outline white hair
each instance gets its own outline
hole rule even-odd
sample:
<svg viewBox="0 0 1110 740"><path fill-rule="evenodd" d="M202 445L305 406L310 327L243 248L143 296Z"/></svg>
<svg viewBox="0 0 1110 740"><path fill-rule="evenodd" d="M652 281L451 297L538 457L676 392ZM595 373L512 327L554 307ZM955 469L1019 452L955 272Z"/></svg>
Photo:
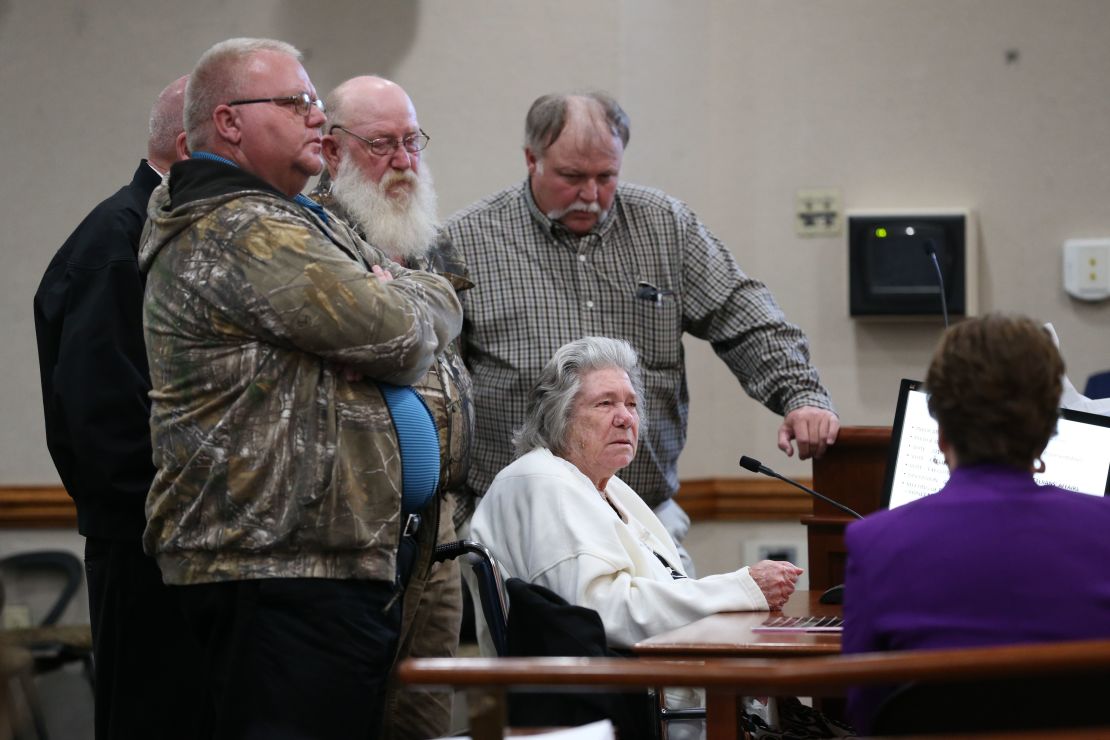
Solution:
<svg viewBox="0 0 1110 740"><path fill-rule="evenodd" d="M515 431L512 442L517 456L522 455L538 447L548 448L556 454L565 453L569 432L568 427L574 402L580 389L582 376L594 371L615 368L624 371L628 376L638 400L642 403L644 398L642 380L637 353L626 340L589 336L566 344L558 349L542 370L529 399L524 424ZM640 429L645 425L641 414Z"/></svg>
<svg viewBox="0 0 1110 740"><path fill-rule="evenodd" d="M366 177L351 157L343 152L331 189L333 196L362 230L367 241L395 259L418 257L427 253L438 228L437 201L430 170L425 162L421 162L418 172L387 170L381 181L376 183ZM412 187L411 194L395 197L389 196L389 186L401 180L408 180Z"/></svg>

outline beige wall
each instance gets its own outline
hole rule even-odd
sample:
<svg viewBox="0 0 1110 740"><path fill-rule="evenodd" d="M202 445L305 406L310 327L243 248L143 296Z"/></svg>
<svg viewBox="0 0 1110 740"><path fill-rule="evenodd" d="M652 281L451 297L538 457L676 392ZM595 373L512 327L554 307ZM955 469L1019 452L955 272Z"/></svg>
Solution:
<svg viewBox="0 0 1110 740"><path fill-rule="evenodd" d="M1094 0L566 0L551 3L506 0L187 2L0 0L0 140L7 169L0 186L0 245L7 260L0 277L0 374L0 484L56 481L43 441L31 305L34 288L52 253L91 206L125 182L144 149L146 112L160 87L184 72L211 43L232 35L268 35L288 40L307 52L306 67L321 92L351 75L375 71L406 85L433 140L427 156L437 175L443 216L523 176L520 124L528 104L540 92L581 87L605 87L620 99L634 119L624 178L659 187L690 202L749 272L769 283L789 316L811 336L813 356L847 424L888 424L899 377L920 377L939 328L935 325L864 325L847 317L846 248L842 238L800 239L793 234L794 193L799 188L838 187L846 208L963 206L977 210L980 226L982 307L1026 312L1057 325L1073 379L1110 366L1110 303L1084 305L1069 300L1060 287L1059 248L1065 238L1110 236L1110 154L1105 127L1110 119L1110 3ZM687 343L693 399L691 442L680 467L686 477L734 475L737 456L750 453L788 473L804 474L809 466L786 460L773 448L778 419L745 398L736 382L702 342Z"/></svg>

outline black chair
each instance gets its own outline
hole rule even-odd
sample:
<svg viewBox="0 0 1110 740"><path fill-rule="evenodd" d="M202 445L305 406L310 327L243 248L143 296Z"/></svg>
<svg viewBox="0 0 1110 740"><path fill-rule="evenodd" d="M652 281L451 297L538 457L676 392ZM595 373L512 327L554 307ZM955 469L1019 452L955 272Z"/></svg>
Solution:
<svg viewBox="0 0 1110 740"><path fill-rule="evenodd" d="M550 589L511 577L506 583L511 605L508 622L509 657L621 657L620 653L609 648L600 616L594 610L570 604ZM659 726L655 699L646 691L618 692L516 692L509 693L508 710L510 726L521 727L575 726L610 718L621 738L658 738Z"/></svg>
<svg viewBox="0 0 1110 740"><path fill-rule="evenodd" d="M34 659L34 673L40 674L54 670L69 663L80 662L86 679L95 691L95 678L90 629L88 625L58 625L59 620L79 590L84 578L83 562L75 555L67 551L44 550L18 553L0 559L0 580L10 585L33 579L60 583L60 590L43 617L32 628L7 631L5 639L31 652ZM9 600L13 589L8 587Z"/></svg>
<svg viewBox="0 0 1110 740"><path fill-rule="evenodd" d="M46 740L45 714L38 696L33 677L33 659L30 652L18 646L18 641L8 645L7 632L0 631L0 737L9 737L15 740ZM0 578L0 614L4 610L5 595L3 580Z"/></svg>
<svg viewBox="0 0 1110 740"><path fill-rule="evenodd" d="M608 648L599 616L594 610L571 605L548 589L513 578L504 584L499 567L485 546L469 539L437 545L432 559L437 562L463 556L471 566L477 584L480 606L497 655L519 657L559 656L580 657L621 655ZM664 723L674 721L705 720L705 708L668 709L662 706L662 692L603 694L599 700L580 694L516 694L510 697L510 722L515 726L542 726L585 723L610 716L622 730L622 737L660 738ZM515 612L509 606L514 599L519 606Z"/></svg>
<svg viewBox="0 0 1110 740"><path fill-rule="evenodd" d="M0 737L15 740L47 740L45 714L37 693L32 672L33 660L29 652L0 642Z"/></svg>
<svg viewBox="0 0 1110 740"><path fill-rule="evenodd" d="M1110 398L1110 370L1092 374L1088 377L1083 395L1089 398L1094 399Z"/></svg>
<svg viewBox="0 0 1110 740"><path fill-rule="evenodd" d="M459 540L437 545L433 554L433 562L440 562L464 556L464 560L470 565L477 583L482 612L497 654L502 657L508 655L508 605L500 571L488 549L479 543L469 540Z"/></svg>
<svg viewBox="0 0 1110 740"><path fill-rule="evenodd" d="M969 682L935 683L913 682L900 686L879 706L872 728L872 734L882 736L1014 731L1018 730L1102 727L1110 725L1110 706L1106 702L1106 688L1110 674L1096 672L1053 676L1025 677Z"/></svg>

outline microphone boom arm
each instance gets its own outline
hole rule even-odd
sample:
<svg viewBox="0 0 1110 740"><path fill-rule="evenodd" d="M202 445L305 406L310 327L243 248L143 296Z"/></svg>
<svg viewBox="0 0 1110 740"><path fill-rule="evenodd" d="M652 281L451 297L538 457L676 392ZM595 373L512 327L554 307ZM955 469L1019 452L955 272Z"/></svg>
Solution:
<svg viewBox="0 0 1110 740"><path fill-rule="evenodd" d="M925 252L929 256L936 271L939 285L941 305L943 318L946 330L949 326L949 320L943 275L942 270L940 266L935 247L932 240L927 240L924 245Z"/></svg>
<svg viewBox="0 0 1110 740"><path fill-rule="evenodd" d="M863 516L846 506L816 491L780 474L756 460L747 456L743 456L738 464L745 469L779 479L800 489L814 497L827 503L837 509L861 520Z"/></svg>
<svg viewBox="0 0 1110 740"><path fill-rule="evenodd" d="M858 519L862 519L864 517L852 509L799 483L768 469L767 474L775 478L791 484L799 488L813 496L829 504L835 508L852 516Z"/></svg>

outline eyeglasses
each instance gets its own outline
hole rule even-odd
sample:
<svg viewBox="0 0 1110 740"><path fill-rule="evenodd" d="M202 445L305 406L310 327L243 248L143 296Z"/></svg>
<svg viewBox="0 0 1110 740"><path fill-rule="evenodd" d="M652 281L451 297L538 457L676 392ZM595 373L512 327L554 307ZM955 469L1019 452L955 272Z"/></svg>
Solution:
<svg viewBox="0 0 1110 740"><path fill-rule="evenodd" d="M243 105L259 103L273 103L279 105L292 107L296 114L303 116L307 116L313 107L321 112L325 110L324 102L318 98L314 98L307 91L296 95L279 97L239 100L228 102L229 106Z"/></svg>
<svg viewBox="0 0 1110 740"><path fill-rule="evenodd" d="M340 125L334 125L329 129L329 133L337 129L345 132L366 144L374 155L379 156L392 155L400 145L409 153L416 153L422 151L430 141L430 137L421 130L417 133L407 135L401 140L391 137L382 137L371 140L354 133Z"/></svg>

